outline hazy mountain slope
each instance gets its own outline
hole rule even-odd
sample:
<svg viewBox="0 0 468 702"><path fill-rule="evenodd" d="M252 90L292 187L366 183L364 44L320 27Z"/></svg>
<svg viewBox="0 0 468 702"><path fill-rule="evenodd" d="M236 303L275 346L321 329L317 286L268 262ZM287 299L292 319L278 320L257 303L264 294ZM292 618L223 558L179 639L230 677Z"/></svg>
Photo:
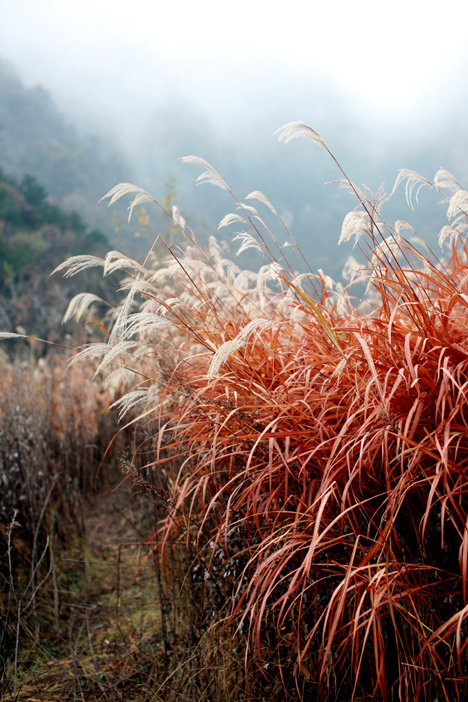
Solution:
<svg viewBox="0 0 468 702"><path fill-rule="evenodd" d="M371 126L367 115L350 114L346 105L336 101L326 89L286 92L280 99L265 93L263 102L235 106L233 119L221 125L181 95L170 100L154 95L153 108L138 110L138 104L117 112L109 106L108 128L87 121L87 130L94 129L95 138L79 136L85 105L79 115L68 109L69 120L76 120L77 128L60 113L49 93L42 87L25 88L9 64L0 61L0 166L17 177L27 172L35 175L62 206L79 211L84 220L105 230L116 247L130 249L137 256L157 233L163 232L166 225L157 209L148 207L151 222L145 239L136 240L126 223L125 207L108 209L97 202L111 186L121 181L138 183L160 200L168 194L167 181L174 180L169 188L189 225L202 235L215 234L219 220L237 205L227 193L206 184L196 188L194 181L202 169L180 163L180 157L193 153L211 162L241 199L254 189L263 191L284 218L313 268L320 267L336 278L352 248L336 246L345 214L359 203L336 185L324 185L343 177L333 160L315 144L300 141L289 144L279 143L273 132L285 121L298 118L297 105L302 105L301 116L320 132L352 180L376 191L383 181L389 191L400 168L411 168L431 179L440 166L447 168L464 181L463 147L468 142L462 118L454 121L452 130L426 126L418 135L401 125L396 131L379 124ZM439 227L445 223L444 212L433 193L422 195L423 209L410 212L401 190L384 209L383 216L391 226L398 219L407 220L433 247ZM118 143L119 155L108 146L110 133ZM283 241L287 233L275 224L275 235ZM121 239L115 236L114 218L119 221ZM230 240L236 231L219 234Z"/></svg>
<svg viewBox="0 0 468 702"><path fill-rule="evenodd" d="M107 146L102 139L95 137L83 137L66 119L57 108L49 92L41 86L26 88L10 65L0 58L0 166L8 173L18 178L27 173L37 177L57 203L66 208L78 210L86 221L111 233L113 228L111 218L105 207L96 205L99 198L118 181L128 179L130 169L121 156Z"/></svg>
<svg viewBox="0 0 468 702"><path fill-rule="evenodd" d="M60 275L49 276L54 268L69 256L84 253L103 255L109 248L109 242L101 231L89 228L77 212L65 212L56 205L51 204L46 191L33 176L25 175L19 183L0 170L0 331L24 331L54 341L62 339L66 330L61 324L62 317L73 294L91 286L93 292L106 296L108 285L93 270L78 279L66 280Z"/></svg>

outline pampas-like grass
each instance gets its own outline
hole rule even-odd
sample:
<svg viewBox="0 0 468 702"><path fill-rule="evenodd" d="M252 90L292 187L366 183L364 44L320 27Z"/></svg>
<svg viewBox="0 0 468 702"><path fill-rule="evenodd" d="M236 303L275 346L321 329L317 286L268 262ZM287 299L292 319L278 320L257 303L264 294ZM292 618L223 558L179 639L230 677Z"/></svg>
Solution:
<svg viewBox="0 0 468 702"><path fill-rule="evenodd" d="M404 238L404 223L388 227L379 215L383 192L374 200L358 189L337 164L360 209L345 218L341 239L355 238L369 250L364 264L350 259L346 276L368 283L368 312L356 304L351 283L346 289L319 273L296 269L301 258L295 241L285 250L254 208L235 199L238 212L224 217L220 227L242 223L241 248L258 247L268 262L256 272L239 270L215 240L205 252L177 212L181 244L167 248L167 261L160 262L149 256L144 267L113 256L111 267L130 277L130 295L114 316L115 322L106 348L95 348L103 369L111 370L116 363L137 374L139 384L116 402L122 411L150 422L156 439L145 470L166 471L170 488L168 515L151 537L169 572L172 548L178 541L194 547L210 581L209 553L222 552L224 568L215 585L225 594L223 612L245 643L246 664L257 661L261 669L274 658L286 687L296 680L298 696L306 699L463 700L467 691L468 447L468 252L463 242L468 194L446 171L439 171L433 183L409 170L400 172L396 186L405 181L409 200L416 198L421 185L448 191L448 217L453 221L447 258L443 263ZM305 135L335 158L320 136L304 123L290 123L280 133L284 141ZM204 159L187 158L205 169L199 179L230 190L222 178ZM250 198L275 211L265 196L255 191ZM87 261L72 259L67 272L77 273ZM107 194L112 201L129 192L128 185ZM92 356L92 346L81 355Z"/></svg>

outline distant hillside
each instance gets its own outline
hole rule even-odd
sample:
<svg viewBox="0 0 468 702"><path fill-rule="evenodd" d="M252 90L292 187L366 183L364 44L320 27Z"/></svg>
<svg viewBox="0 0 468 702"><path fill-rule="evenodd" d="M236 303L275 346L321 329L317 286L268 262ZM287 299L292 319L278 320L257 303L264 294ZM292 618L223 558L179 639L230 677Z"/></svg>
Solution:
<svg viewBox="0 0 468 702"><path fill-rule="evenodd" d="M112 234L112 217L105 207L96 203L110 187L123 180L129 180L130 169L124 162L123 158L97 137L83 137L60 113L48 91L39 86L28 88L24 86L11 65L0 58L0 167L17 179L28 173L39 180L58 204L64 208L77 210L87 222Z"/></svg>
<svg viewBox="0 0 468 702"><path fill-rule="evenodd" d="M44 187L33 176L25 175L19 182L7 175L0 168L0 331L23 331L54 341L62 339L66 330L61 326L61 319L66 309L68 300L77 292L91 288L97 294L106 295L105 285L100 274L90 271L78 279L66 280L58 275L50 277L52 270L68 256L84 253L104 255L110 246L107 237L98 229L90 229L76 212L66 212L51 202Z"/></svg>

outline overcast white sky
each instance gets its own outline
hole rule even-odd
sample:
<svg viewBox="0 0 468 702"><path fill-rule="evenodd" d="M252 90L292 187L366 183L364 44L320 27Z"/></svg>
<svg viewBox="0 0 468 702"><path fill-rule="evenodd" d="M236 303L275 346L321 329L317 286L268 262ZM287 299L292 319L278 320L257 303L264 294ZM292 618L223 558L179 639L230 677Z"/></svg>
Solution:
<svg viewBox="0 0 468 702"><path fill-rule="evenodd" d="M312 91L317 81L330 87L354 108L375 120L402 122L411 114L426 112L427 120L438 113L455 93L466 95L468 59L467 38L468 3L458 0L445 0L443 4L424 0L372 0L338 1L290 0L276 4L269 0L127 0L0 0L0 54L14 62L27 82L41 82L66 99L84 105L91 115L109 105L114 109L126 103L129 110L137 110L166 95L184 95L216 120L231 115L248 114L250 104L267 111L273 102L282 100L282 89L294 83L297 93ZM313 115L290 114L290 119L313 121Z"/></svg>

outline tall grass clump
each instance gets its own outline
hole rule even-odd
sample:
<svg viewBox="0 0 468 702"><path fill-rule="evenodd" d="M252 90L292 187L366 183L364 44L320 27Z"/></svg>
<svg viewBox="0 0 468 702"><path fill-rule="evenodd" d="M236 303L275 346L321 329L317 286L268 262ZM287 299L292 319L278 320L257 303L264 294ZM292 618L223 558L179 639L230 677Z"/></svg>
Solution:
<svg viewBox="0 0 468 702"><path fill-rule="evenodd" d="M211 165L196 157L184 159L205 169L197 180L212 183L232 193L236 209L221 220L220 228L237 225L238 254L251 249L260 257L257 271L243 269L229 257L225 245L213 236L205 249L199 246L177 210L172 219L180 231L180 244L167 247L164 262L150 252L143 264L113 251L106 258L74 257L60 267L70 276L89 266L103 266L105 275L119 269L125 273L123 302L110 319L105 342L82 347L76 359L100 358L99 370L123 385L116 405L127 422L145 424L151 434L138 448L147 475L153 474L153 493L166 502L167 512L149 538L169 575L173 556L183 548L194 555L186 587L197 585L210 597L205 620L242 643L246 668L259 669L258 680L280 680L291 699L464 700L467 691L468 441L468 252L463 238L467 223L468 192L447 171L439 171L432 182L410 171L401 171L394 187L405 181L409 200L426 184L447 198L449 224L440 233L445 256L438 260L405 222L383 223L380 212L386 197L381 191L374 199L356 187L336 161L346 187L357 196L356 208L344 219L341 240L356 238L363 261L348 260L345 286L309 268L292 237L281 247L268 222L275 209L263 194L255 190L241 202ZM138 187L125 183L107 193L111 203L131 192L132 208L154 198ZM306 125L294 122L280 132L285 141L304 135L333 155L319 135ZM68 311L80 310L84 297L74 298Z"/></svg>

